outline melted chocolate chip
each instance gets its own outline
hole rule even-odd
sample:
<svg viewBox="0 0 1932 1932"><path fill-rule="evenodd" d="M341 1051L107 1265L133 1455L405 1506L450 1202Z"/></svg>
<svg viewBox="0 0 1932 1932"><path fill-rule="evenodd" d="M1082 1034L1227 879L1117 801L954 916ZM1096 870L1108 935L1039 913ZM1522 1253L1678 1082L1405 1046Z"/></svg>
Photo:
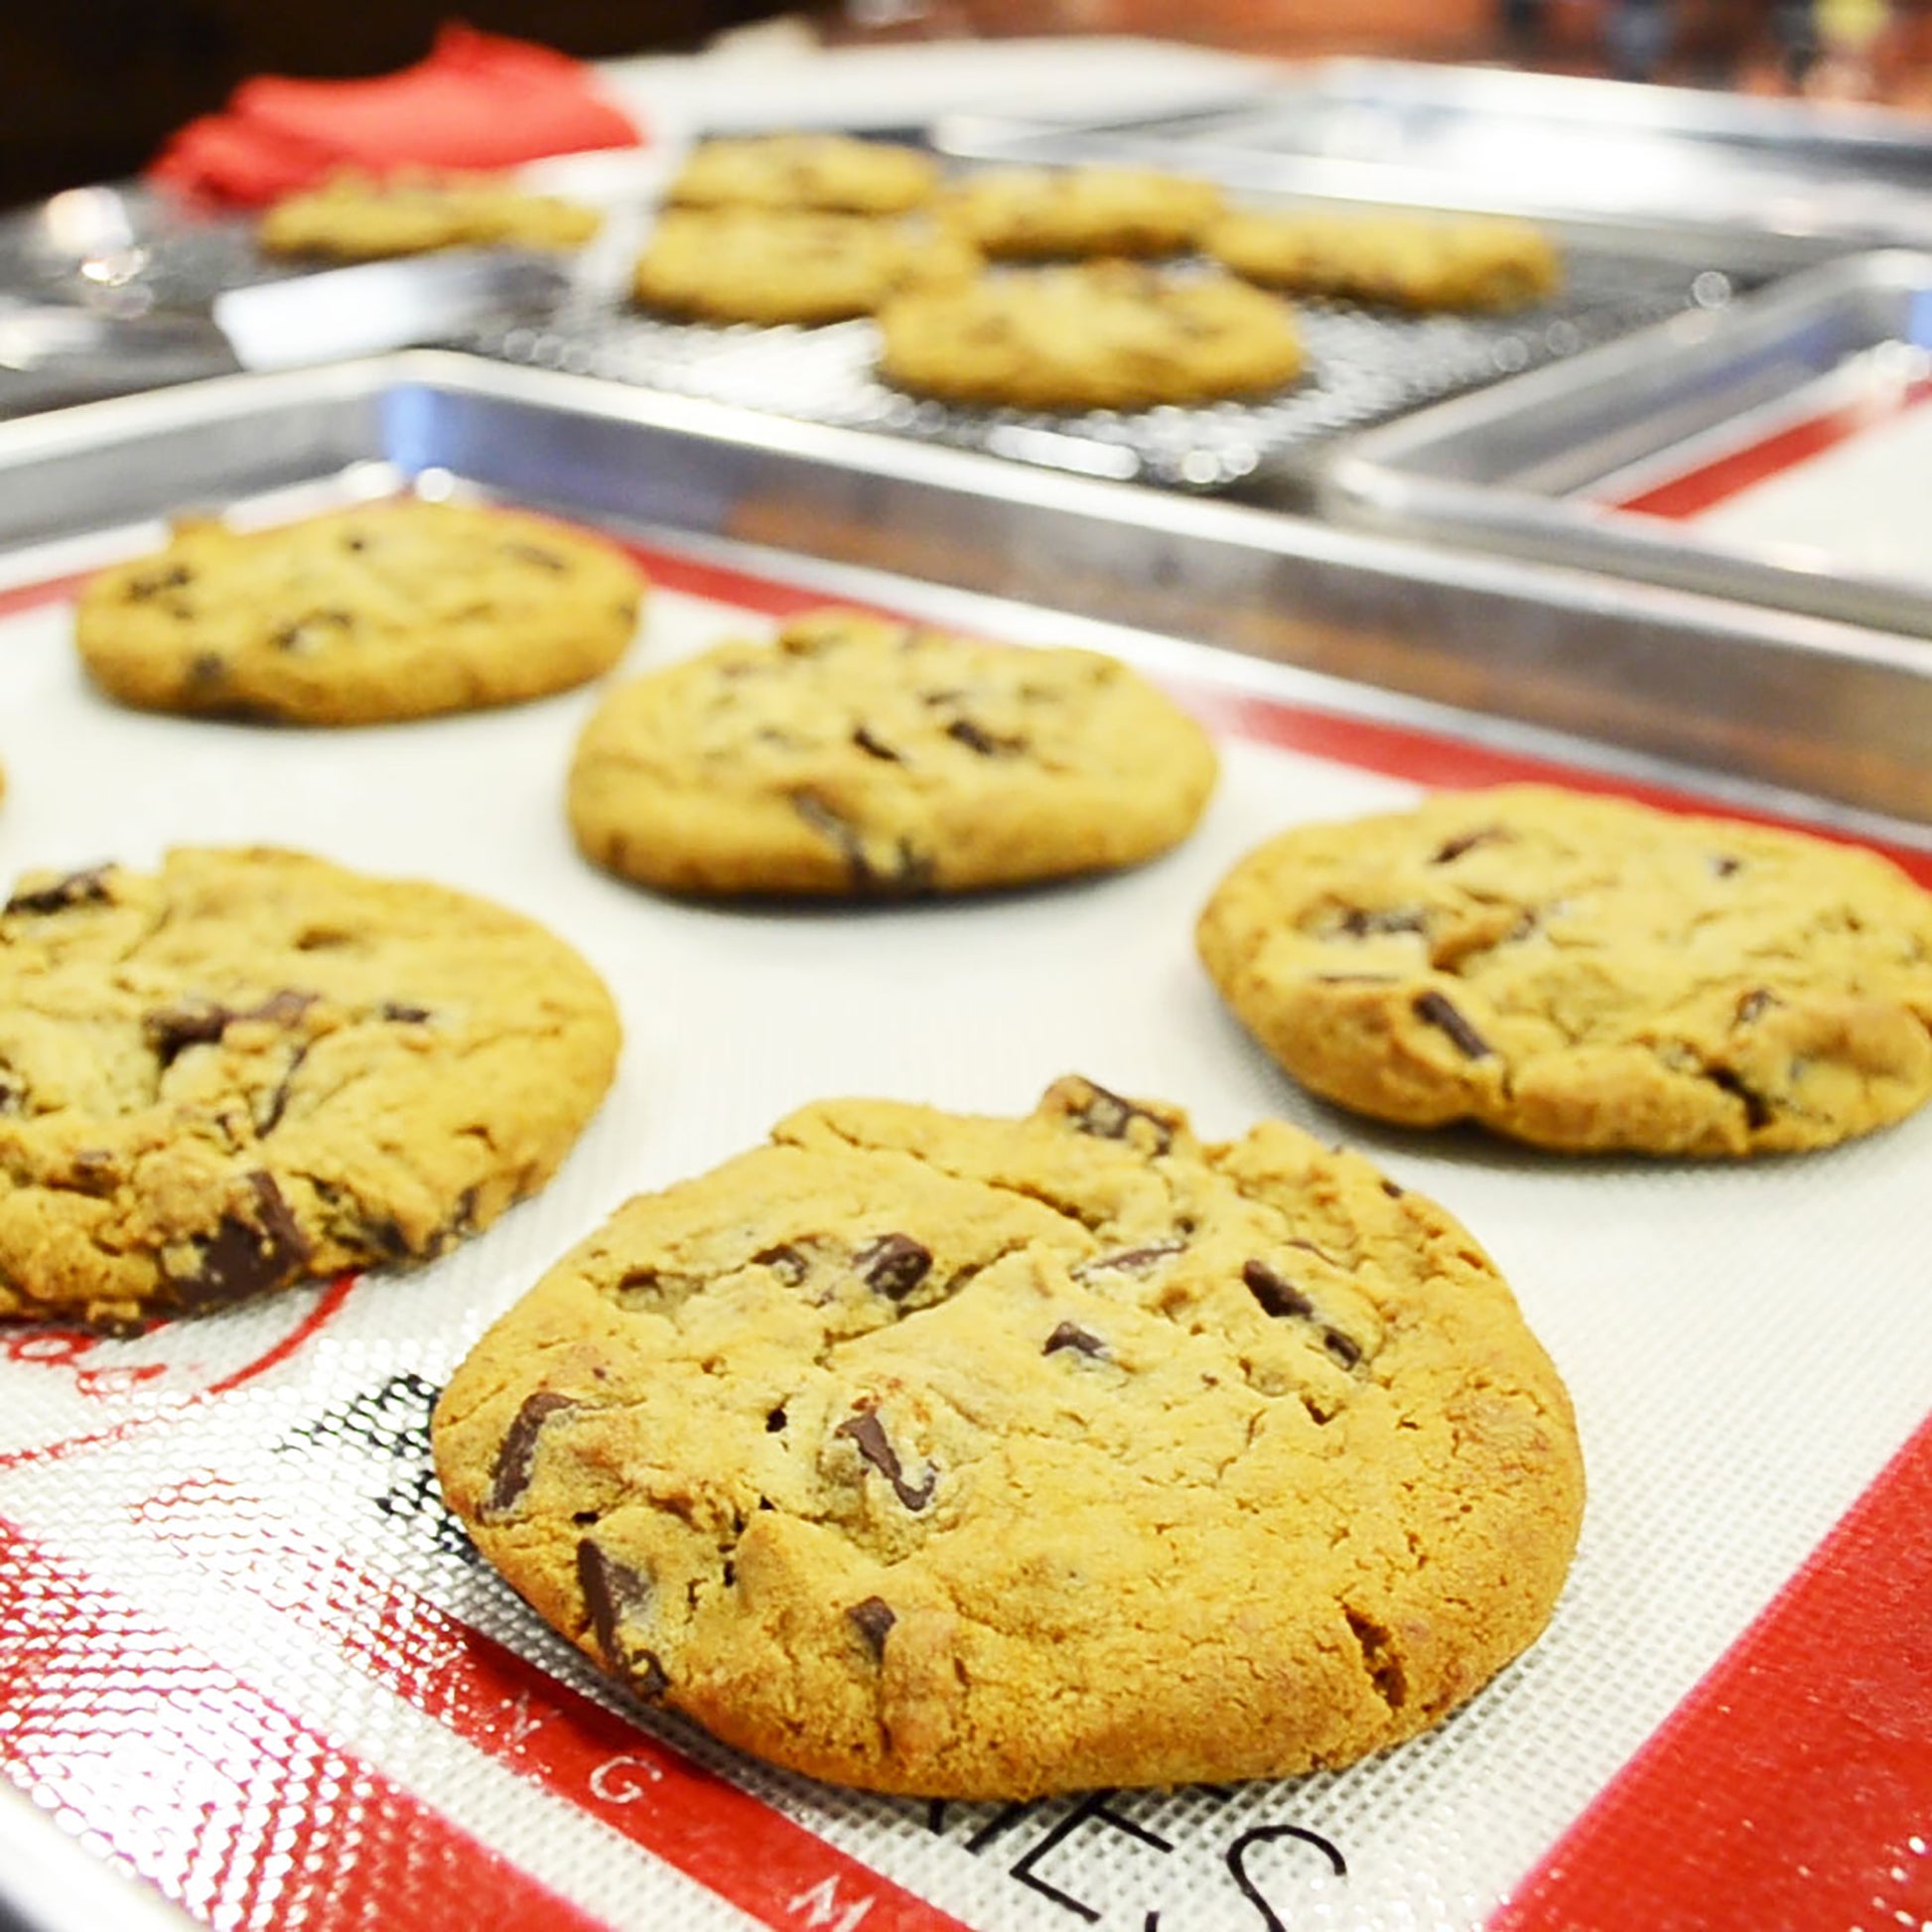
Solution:
<svg viewBox="0 0 1932 1932"><path fill-rule="evenodd" d="M53 914L76 905L108 902L110 897L105 884L109 868L99 867L71 874L47 887L16 894L7 901L4 909L7 914Z"/></svg>
<svg viewBox="0 0 1932 1932"><path fill-rule="evenodd" d="M348 533L344 536L342 548L352 553L359 553L367 550L370 546L368 538L358 533Z"/></svg>
<svg viewBox="0 0 1932 1932"><path fill-rule="evenodd" d="M1428 990L1417 996L1412 1008L1420 1019L1446 1034L1461 1052L1471 1060L1492 1056L1493 1049L1461 1013L1440 991Z"/></svg>
<svg viewBox="0 0 1932 1932"><path fill-rule="evenodd" d="M962 717L954 720L945 727L947 736L981 757L997 757L1017 752L1024 748L1024 741L1001 738L990 733L971 719Z"/></svg>
<svg viewBox="0 0 1932 1932"><path fill-rule="evenodd" d="M1087 1080L1088 1097L1069 1117L1078 1130L1099 1138L1125 1140L1134 1120L1146 1121L1155 1131L1156 1155L1166 1155L1173 1144L1173 1131L1170 1125L1155 1114L1092 1082Z"/></svg>
<svg viewBox="0 0 1932 1932"><path fill-rule="evenodd" d="M895 762L902 761L898 753L874 735L868 727L862 724L853 731L852 741L856 747L875 759Z"/></svg>
<svg viewBox="0 0 1932 1932"><path fill-rule="evenodd" d="M845 861L854 890L863 893L910 894L930 887L933 871L932 860L918 853L905 838L898 839L895 864L889 872L878 869L868 854L860 830L811 793L792 793L791 804L800 817L837 847Z"/></svg>
<svg viewBox="0 0 1932 1932"><path fill-rule="evenodd" d="M317 996L285 989L272 995L255 1008L238 1010L216 1005L160 1009L143 1016L144 1032L164 1070L189 1046L219 1042L229 1025L256 1020L287 1029L297 1024L316 1001Z"/></svg>
<svg viewBox="0 0 1932 1932"><path fill-rule="evenodd" d="M1511 842L1515 835L1500 825L1490 825L1449 840L1433 855L1429 863L1435 865L1449 864L1469 851L1486 844Z"/></svg>
<svg viewBox="0 0 1932 1932"><path fill-rule="evenodd" d="M883 1425L875 1412L868 1410L859 1413L839 1425L833 1434L851 1439L861 1456L885 1477L903 1506L910 1511L920 1511L929 1501L936 1486L937 1471L929 1467L921 1485L915 1488L906 1483L898 1456L887 1439Z"/></svg>
<svg viewBox="0 0 1932 1932"><path fill-rule="evenodd" d="M1729 878L1741 869L1741 861L1729 855L1711 855L1708 862L1712 873L1718 879Z"/></svg>
<svg viewBox="0 0 1932 1932"><path fill-rule="evenodd" d="M191 662L188 675L189 684L193 687L204 688L219 684L225 680L229 667L226 659L216 652L205 651L196 655Z"/></svg>
<svg viewBox="0 0 1932 1932"><path fill-rule="evenodd" d="M882 1236L854 1255L854 1264L861 1270L868 1287L894 1301L901 1300L925 1278L932 1266L932 1254L922 1244L902 1233L894 1232Z"/></svg>
<svg viewBox="0 0 1932 1932"><path fill-rule="evenodd" d="M519 560L556 573L564 573L568 568L567 561L554 552L528 542L510 541L501 545L504 554Z"/></svg>
<svg viewBox="0 0 1932 1932"><path fill-rule="evenodd" d="M1333 1358L1344 1368L1352 1369L1361 1362L1362 1352L1360 1346L1344 1333L1334 1328L1324 1327L1321 1336L1322 1345Z"/></svg>
<svg viewBox="0 0 1932 1932"><path fill-rule="evenodd" d="M1768 1010L1783 1004L1778 997L1767 989L1759 988L1746 993L1739 1001L1735 1016L1736 1024L1743 1025L1756 1021Z"/></svg>
<svg viewBox="0 0 1932 1932"><path fill-rule="evenodd" d="M1351 937L1364 937L1373 935L1405 932L1424 933L1428 928L1426 916L1417 909L1384 909L1372 910L1351 906L1340 919L1340 931Z"/></svg>
<svg viewBox="0 0 1932 1932"><path fill-rule="evenodd" d="M774 1408L767 1413L765 1420L765 1433L780 1433L787 1427L788 1417L784 1408L780 1406Z"/></svg>
<svg viewBox="0 0 1932 1932"><path fill-rule="evenodd" d="M1042 1347L1042 1355L1049 1355L1062 1349L1072 1349L1086 1356L1105 1359L1108 1353L1106 1345L1100 1338L1082 1329L1071 1320L1063 1320L1054 1329Z"/></svg>
<svg viewBox="0 0 1932 1932"><path fill-rule="evenodd" d="M301 1276L312 1250L271 1175L258 1170L245 1176L254 1201L256 1225L236 1215L223 1215L212 1235L197 1242L198 1266L194 1275L170 1282L180 1303L189 1308L208 1307L288 1284Z"/></svg>
<svg viewBox="0 0 1932 1932"><path fill-rule="evenodd" d="M490 1486L481 1508L484 1516L500 1516L511 1509L526 1491L532 1476L537 1441L547 1421L554 1415L574 1409L577 1405L560 1393L541 1391L526 1397L501 1442L492 1466Z"/></svg>
<svg viewBox="0 0 1932 1932"><path fill-rule="evenodd" d="M874 1595L848 1608L847 1614L866 1641L876 1658L883 1658L887 1637L897 1620L896 1614L883 1598Z"/></svg>
<svg viewBox="0 0 1932 1932"><path fill-rule="evenodd" d="M1768 1126L1774 1118L1774 1110L1763 1096L1748 1086L1738 1074L1726 1067L1707 1068L1705 1076L1710 1082L1740 1099L1744 1103L1747 1125L1754 1130Z"/></svg>
<svg viewBox="0 0 1932 1932"><path fill-rule="evenodd" d="M1383 1192L1391 1199L1400 1199L1405 1197L1406 1190L1390 1179L1383 1177L1379 1183Z"/></svg>
<svg viewBox="0 0 1932 1932"><path fill-rule="evenodd" d="M1272 1317L1312 1316L1313 1305L1294 1286L1258 1260L1249 1260L1243 1266L1242 1279L1265 1313Z"/></svg>
<svg viewBox="0 0 1932 1932"><path fill-rule="evenodd" d="M384 1001L378 1009L379 1016L383 1021L395 1024L415 1025L427 1023L432 1017L431 1010L407 1003Z"/></svg>
<svg viewBox="0 0 1932 1932"><path fill-rule="evenodd" d="M181 588L192 581L192 572L188 567L178 564L162 570L150 572L130 580L126 592L127 602L146 602L168 590Z"/></svg>
<svg viewBox="0 0 1932 1932"><path fill-rule="evenodd" d="M809 1268L809 1258L797 1248L789 1244L779 1244L755 1254L752 1258L754 1264L770 1268L786 1286L796 1286L804 1280Z"/></svg>
<svg viewBox="0 0 1932 1932"><path fill-rule="evenodd" d="M1141 1273L1161 1260L1184 1251L1188 1244L1184 1240L1176 1238L1107 1255L1096 1256L1076 1265L1070 1272L1077 1278L1083 1278L1091 1273L1116 1271L1132 1273Z"/></svg>
<svg viewBox="0 0 1932 1932"><path fill-rule="evenodd" d="M654 1702L662 1699L671 1687L671 1681L656 1653L646 1648L639 1651L636 1659L625 1672L626 1680L633 1693L646 1700Z"/></svg>
<svg viewBox="0 0 1932 1932"><path fill-rule="evenodd" d="M287 1068L270 1096L257 1129L258 1135L264 1136L273 1131L283 1118L290 1100L296 1078L310 1050L307 1042L297 1045Z"/></svg>
<svg viewBox="0 0 1932 1932"><path fill-rule="evenodd" d="M578 1582L599 1652L612 1669L625 1670L626 1658L621 1642L621 1624L647 1606L651 1592L648 1581L637 1572L607 1554L590 1538L579 1540L575 1557Z"/></svg>

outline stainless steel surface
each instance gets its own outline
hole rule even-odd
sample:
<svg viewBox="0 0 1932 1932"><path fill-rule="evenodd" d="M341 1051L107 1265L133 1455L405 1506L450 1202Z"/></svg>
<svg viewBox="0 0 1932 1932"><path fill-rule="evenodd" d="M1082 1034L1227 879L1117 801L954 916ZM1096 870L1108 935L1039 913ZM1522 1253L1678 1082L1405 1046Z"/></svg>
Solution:
<svg viewBox="0 0 1932 1932"><path fill-rule="evenodd" d="M1932 256L1888 252L1846 258L1716 314L1689 317L1502 388L1458 400L1361 438L1324 476L1321 501L1332 514L1356 522L1596 569L1892 629L1932 635L1932 582L1889 580L1821 555L1797 559L1696 527L1616 510L1580 491L1751 412L1774 412L1823 378L1875 357L1870 379L1904 384L1932 369ZM1921 752L1932 764L1932 736Z"/></svg>
<svg viewBox="0 0 1932 1932"><path fill-rule="evenodd" d="M1768 785L1807 795L1812 817L1851 806L1905 822L1886 834L1932 848L1932 655L1914 640L1684 593L1368 535L1230 503L1033 472L975 456L445 354L418 353L317 370L235 377L0 425L0 545L66 543L74 569L89 561L85 536L383 464L402 477L439 469L493 492L609 524L663 528L706 541L756 545L1218 645L1340 680L1318 702L1403 719L1421 698L1459 709L1466 732L1521 740L1526 723L1727 775L1761 799Z"/></svg>
<svg viewBox="0 0 1932 1932"><path fill-rule="evenodd" d="M1182 167L1251 191L1535 214L1605 234L1672 236L1679 248L1722 251L1725 266L1770 272L1859 246L1932 241L1932 141L1922 120L1885 109L1764 101L1718 93L1491 69L1346 60L1311 64L1265 93L1217 108L1143 120L1095 122L1077 130L983 117L953 117L937 130L941 147L969 158L1057 162L1104 159Z"/></svg>

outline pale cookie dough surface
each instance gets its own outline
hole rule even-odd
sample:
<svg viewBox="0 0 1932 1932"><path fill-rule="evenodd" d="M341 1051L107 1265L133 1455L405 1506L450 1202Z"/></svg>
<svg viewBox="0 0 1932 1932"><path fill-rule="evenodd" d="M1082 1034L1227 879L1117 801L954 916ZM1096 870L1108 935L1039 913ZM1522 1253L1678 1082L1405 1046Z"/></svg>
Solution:
<svg viewBox="0 0 1932 1932"><path fill-rule="evenodd" d="M633 294L639 303L671 314L720 323L823 324L872 313L891 296L903 289L964 282L981 267L980 256L963 240L916 221L885 220L844 213L724 207L670 210L660 218L633 273Z"/></svg>
<svg viewBox="0 0 1932 1932"><path fill-rule="evenodd" d="M730 1742L802 1772L872 1788L969 1799L1020 1799L1054 1790L1273 1777L1345 1763L1435 1725L1537 1637L1557 1600L1577 1537L1585 1484L1568 1395L1491 1262L1447 1211L1279 1122L1226 1146L1200 1146L1177 1110L1064 1079L1027 1120L961 1117L896 1102L825 1101L780 1122L769 1145L621 1210L486 1333L445 1390L433 1429L443 1490L484 1555L544 1618L639 1695L687 1714Z"/></svg>
<svg viewBox="0 0 1932 1932"><path fill-rule="evenodd" d="M345 260L379 259L465 246L511 246L545 250L571 250L590 242L602 223L597 210L560 200L521 192L505 178L485 175L407 173L380 181L353 174L339 175L320 189L290 197L266 210L259 225L257 241L269 254L325 256Z"/></svg>
<svg viewBox="0 0 1932 1932"><path fill-rule="evenodd" d="M114 868L23 879L0 914L0 1314L116 1324L199 1310L351 1269L431 1257L544 1184L597 1107L613 1075L621 1030L607 990L577 954L534 922L474 897L428 884L371 879L293 852L181 850L154 876Z"/></svg>
<svg viewBox="0 0 1932 1932"><path fill-rule="evenodd" d="M687 206L826 209L868 214L893 214L916 207L929 201L938 184L938 167L930 156L908 147L830 134L796 134L708 140L696 146L667 192L669 201Z"/></svg>
<svg viewBox="0 0 1932 1932"><path fill-rule="evenodd" d="M611 668L634 634L644 582L634 565L610 545L542 518L490 508L410 499L350 509L265 530L238 533L213 520L183 523L166 551L103 572L82 593L76 617L76 645L90 677L107 694L138 708L318 725L365 724L519 702L581 684Z"/></svg>
<svg viewBox="0 0 1932 1932"><path fill-rule="evenodd" d="M1125 262L1096 262L1073 267L986 275L961 287L904 293L881 309L882 373L906 389L956 402L1046 410L1133 409L1268 393L1299 376L1305 356L1292 313L1280 299L1225 276L1168 274Z"/></svg>
<svg viewBox="0 0 1932 1932"><path fill-rule="evenodd" d="M1535 786L1440 795L1413 812L1290 830L1244 859L1219 887L1198 921L1200 955L1232 1009L1291 1074L1324 1097L1386 1120L1430 1128L1466 1119L1548 1149L1715 1157L1820 1148L1902 1119L1932 1095L1932 897L1879 856L1806 836Z"/></svg>
<svg viewBox="0 0 1932 1932"><path fill-rule="evenodd" d="M1370 213L1351 215L1241 210L1228 213L1208 227L1202 237L1203 248L1243 278L1290 292L1339 297L1418 310L1505 312L1547 300L1563 287L1563 261L1548 235L1528 222L1496 218L1436 218Z"/></svg>
<svg viewBox="0 0 1932 1932"><path fill-rule="evenodd" d="M1028 649L961 638L852 612L823 611L790 621L774 644L729 643L610 693L580 739L569 784L569 816L580 847L597 864L657 889L711 895L889 896L1006 886L1134 864L1174 846L1191 830L1215 782L1218 760L1203 730L1122 662L1087 651Z"/></svg>
<svg viewBox="0 0 1932 1932"><path fill-rule="evenodd" d="M945 218L959 226L986 254L1007 259L1096 255L1133 256L1170 254L1191 247L1204 227L1223 210L1220 190L1208 183L1150 170L1085 167L1065 170L1022 169L989 171L969 178L947 191L943 203Z"/></svg>

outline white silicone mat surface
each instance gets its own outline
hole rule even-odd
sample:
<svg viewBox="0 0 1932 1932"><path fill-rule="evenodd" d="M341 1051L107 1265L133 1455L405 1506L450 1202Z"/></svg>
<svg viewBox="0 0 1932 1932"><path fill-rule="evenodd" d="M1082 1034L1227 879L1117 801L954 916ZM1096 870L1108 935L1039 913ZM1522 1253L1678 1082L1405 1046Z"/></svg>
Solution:
<svg viewBox="0 0 1932 1932"><path fill-rule="evenodd" d="M1268 743L1287 714L1264 695L1225 703L1224 782L1196 838L1162 862L1111 880L977 900L808 911L707 909L661 900L598 875L577 859L560 810L562 771L594 691L483 716L333 735L181 721L117 710L84 687L62 600L0 616L0 880L31 867L152 862L171 843L280 843L491 896L542 918L589 955L621 998L628 1038L617 1088L555 1184L482 1237L420 1273L304 1291L120 1341L26 1327L0 1332L0 1766L64 1827L214 1927L458 1926L1108 1928L1108 1932L1464 1927L1483 1922L1781 1586L1919 1425L1932 1384L1925 1204L1932 1113L1839 1152L1741 1167L1557 1159L1463 1135L1425 1139L1342 1117L1306 1098L1246 1040L1192 957L1193 915L1231 862L1282 825L1404 804L1420 787L1351 760L1369 738L1320 730L1324 756ZM1347 1772L1271 1785L963 1808L871 1798L771 1772L611 1693L464 1552L428 1477L424 1424L435 1389L487 1321L619 1201L752 1145L783 1111L820 1094L879 1094L1011 1114L1066 1070L1187 1106L1207 1134L1230 1137L1271 1112L1355 1146L1461 1216L1493 1253L1576 1395L1591 1486L1581 1556L1546 1639L1439 1731ZM767 624L714 593L656 592L626 672ZM1266 692L1265 674L1208 652L1164 657L1194 692Z"/></svg>

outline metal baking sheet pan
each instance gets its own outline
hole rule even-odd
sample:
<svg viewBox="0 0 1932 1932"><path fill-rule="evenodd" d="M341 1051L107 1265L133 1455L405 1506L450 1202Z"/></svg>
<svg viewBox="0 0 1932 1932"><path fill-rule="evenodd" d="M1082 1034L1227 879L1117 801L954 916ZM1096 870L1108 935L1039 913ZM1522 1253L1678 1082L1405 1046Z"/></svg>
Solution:
<svg viewBox="0 0 1932 1932"><path fill-rule="evenodd" d="M818 328L687 325L644 314L629 302L630 271L653 214L655 181L624 174L602 188L605 231L571 262L563 292L503 288L501 300L448 302L445 326L423 326L427 299L385 300L378 289L349 296L350 326L391 332L367 348L434 340L530 366L592 373L638 385L1082 474L1291 503L1307 502L1312 469L1334 438L1524 369L1540 367L1693 307L1724 304L1751 275L1718 249L1657 249L1641 236L1567 235L1568 279L1560 294L1517 315L1411 315L1316 298L1297 304L1309 361L1305 375L1276 396L1203 406L1062 414L951 406L900 391L878 376L878 330L868 318ZM228 343L194 322L253 300L266 314L254 340L290 360L289 337L327 344L332 323L322 304L294 330L276 310L292 276L313 279L313 267L267 258L254 245L252 219L195 210L144 187L77 189L0 221L0 414L195 377L233 364ZM103 339L78 353L45 354L22 368L9 367L9 337L60 338L84 325ZM369 267L335 271L343 295ZM375 265L403 283L421 264Z"/></svg>
<svg viewBox="0 0 1932 1932"><path fill-rule="evenodd" d="M1918 412L1932 374L1932 257L1891 250L1822 267L1718 315L1691 317L1479 396L1462 398L1361 438L1324 475L1321 498L1331 513L1372 525L1571 563L1921 635L1932 633L1932 571L1923 521L1932 414Z"/></svg>
<svg viewBox="0 0 1932 1932"><path fill-rule="evenodd" d="M952 116L934 131L939 146L964 157L1048 163L1104 159L1196 171L1250 191L1535 215L1608 236L1717 253L1730 268L1785 268L1850 248L1932 242L1932 136L1922 118L1882 108L1767 101L1715 92L1498 69L1360 60L1311 62L1268 89L1211 107L1163 116L1090 122L1078 128L991 116Z"/></svg>
<svg viewBox="0 0 1932 1932"><path fill-rule="evenodd" d="M434 878L522 907L579 945L619 994L628 1038L616 1089L558 1179L480 1238L407 1277L348 1278L117 1339L41 1326L0 1327L0 1769L32 1808L0 1803L1 1882L49 1932L154 1922L66 1877L48 1832L221 1932L775 1928L773 1932L1221 1932L1732 1928L1894 1921L1924 1901L1924 1739L1932 1723L1932 1433L1923 1425L1932 1322L1919 1238L1932 1114L1824 1156L1726 1167L1557 1160L1465 1136L1411 1135L1344 1118L1296 1091L1226 1016L1191 956L1193 914L1232 859L1283 824L1398 805L1431 786L1536 776L1682 803L1711 789L1695 773L992 592L1055 577L1062 607L1090 590L1104 557L1159 552L1158 582L1205 614L1262 582L1359 637L1404 619L1418 634L1540 608L1556 628L1589 621L1553 574L1404 576L1402 547L1346 538L1320 556L1243 548L1244 511L1087 484L1030 503L999 465L823 433L763 449L738 418L434 356L119 401L0 431L0 748L9 767L0 870L153 858L169 843L279 841L385 874ZM1364 1149L1402 1183L1444 1198L1492 1250L1575 1392L1593 1485L1582 1553L1553 1627L1532 1653L1442 1729L1346 1772L1278 1783L960 1807L872 1798L771 1771L611 1692L470 1558L428 1475L424 1424L437 1387L485 1322L625 1194L710 1166L810 1095L868 1092L1012 1113L1066 1068L1186 1103L1213 1137L1276 1114ZM86 569L154 542L166 513L193 506L258 522L402 488L527 502L631 543L655 584L622 676L839 597L991 635L1111 648L1163 681L1217 732L1225 778L1196 837L1154 866L1055 890L849 909L708 908L642 894L582 864L562 821L562 775L594 689L498 712L355 732L282 730L130 713L90 692L71 654L69 600ZM1734 784L1720 805L1862 832L1932 878L1932 834ZM1697 641L1658 608L1653 641L1680 657Z"/></svg>

